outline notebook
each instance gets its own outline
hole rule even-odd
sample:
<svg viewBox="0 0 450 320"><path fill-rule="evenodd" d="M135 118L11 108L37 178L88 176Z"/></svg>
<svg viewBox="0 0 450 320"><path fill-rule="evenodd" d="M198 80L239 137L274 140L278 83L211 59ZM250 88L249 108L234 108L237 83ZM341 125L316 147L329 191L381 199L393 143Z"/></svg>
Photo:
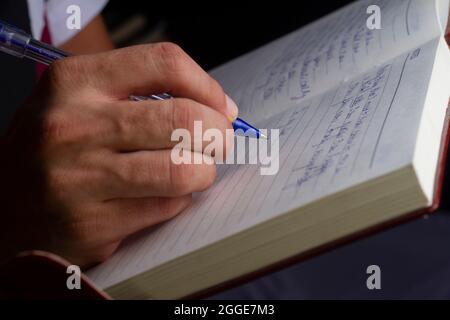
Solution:
<svg viewBox="0 0 450 320"><path fill-rule="evenodd" d="M240 116L261 128L279 129L277 142L279 147L278 172L273 175L261 175L262 164L218 164L216 183L209 189L194 196L194 204L172 220L134 235L127 239L109 260L85 272L90 279L114 298L135 299L173 299L197 296L259 274L290 261L305 257L368 232L435 208L439 197L441 169L446 147L447 108L450 94L450 52L444 37L449 9L449 0L372 0L355 2L317 21L211 71L211 75L218 80L240 107ZM381 13L381 29L369 27L367 7L377 5Z"/></svg>

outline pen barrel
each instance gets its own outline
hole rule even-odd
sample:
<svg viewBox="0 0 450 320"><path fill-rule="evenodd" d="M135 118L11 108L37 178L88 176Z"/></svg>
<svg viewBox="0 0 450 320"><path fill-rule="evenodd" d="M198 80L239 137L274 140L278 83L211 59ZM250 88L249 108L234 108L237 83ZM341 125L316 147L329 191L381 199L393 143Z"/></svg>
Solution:
<svg viewBox="0 0 450 320"><path fill-rule="evenodd" d="M30 39L29 35L20 30L0 21L0 51L13 55L20 58L23 58L25 54L26 48Z"/></svg>
<svg viewBox="0 0 450 320"><path fill-rule="evenodd" d="M13 55L20 58L24 58L25 57L47 65L54 61L68 56L68 54L58 49L39 41L32 39L32 37L23 31L8 24L0 21L0 51Z"/></svg>
<svg viewBox="0 0 450 320"><path fill-rule="evenodd" d="M63 51L58 49L39 41L32 39L30 39L26 46L26 50L24 53L27 57L35 61L48 65L53 62L68 56L68 54Z"/></svg>

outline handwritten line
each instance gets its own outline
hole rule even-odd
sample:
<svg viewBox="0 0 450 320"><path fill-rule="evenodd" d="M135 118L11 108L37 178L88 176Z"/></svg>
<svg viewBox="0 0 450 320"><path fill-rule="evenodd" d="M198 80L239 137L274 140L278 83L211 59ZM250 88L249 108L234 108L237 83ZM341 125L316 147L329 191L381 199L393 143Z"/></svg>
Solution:
<svg viewBox="0 0 450 320"><path fill-rule="evenodd" d="M373 112L362 138L355 158L354 159L351 171L352 176L356 165L357 161L355 161L359 158L362 146L367 136L367 134L371 125L375 115L378 109L385 91L387 85L389 81L392 70L392 66L390 66L389 71L389 73L384 85L383 89L379 97L378 103L377 104Z"/></svg>
<svg viewBox="0 0 450 320"><path fill-rule="evenodd" d="M409 19L409 14L412 1L413 0L409 0L406 11L406 29L408 36L410 36Z"/></svg>
<svg viewBox="0 0 450 320"><path fill-rule="evenodd" d="M370 168L372 168L374 162L375 156L377 152L383 131L385 127L387 120L389 116L394 102L398 92L398 90L401 84L404 73L405 68L410 54L408 54L403 64L402 70L400 76L397 86L390 104L382 125L381 129L377 138L377 141L375 145L374 152L373 152L370 164Z"/></svg>

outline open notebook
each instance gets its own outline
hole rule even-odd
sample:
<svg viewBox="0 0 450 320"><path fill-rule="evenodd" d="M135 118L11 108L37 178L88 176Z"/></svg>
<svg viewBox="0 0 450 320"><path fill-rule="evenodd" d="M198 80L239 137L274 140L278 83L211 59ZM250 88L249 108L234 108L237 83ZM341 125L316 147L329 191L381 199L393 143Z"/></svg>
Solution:
<svg viewBox="0 0 450 320"><path fill-rule="evenodd" d="M441 140L446 122L446 111L450 93L450 53L443 36L449 11L449 1L416 0L372 1L356 2L299 30L213 70L212 74L238 103L241 116L262 128L278 128L280 152L278 175L262 177L258 165L219 165L217 181L211 189L195 195L193 206L171 221L137 234L126 240L110 260L85 272L97 285L115 298L179 298L191 295L246 275L353 235L433 206L437 193ZM381 9L381 30L370 30L366 27L367 7L376 3Z"/></svg>

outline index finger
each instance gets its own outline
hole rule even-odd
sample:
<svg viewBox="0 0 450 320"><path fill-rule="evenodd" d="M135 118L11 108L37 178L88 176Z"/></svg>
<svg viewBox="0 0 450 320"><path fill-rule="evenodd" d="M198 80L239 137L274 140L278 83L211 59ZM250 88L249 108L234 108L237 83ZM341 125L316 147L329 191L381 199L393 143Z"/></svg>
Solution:
<svg viewBox="0 0 450 320"><path fill-rule="evenodd" d="M234 121L238 114L237 106L224 92L220 84L191 59L180 47L171 43L158 43L160 44L139 45L84 57L83 66L88 82L101 93L113 99L126 99L130 95L144 95L168 93L176 97L187 98L208 106L224 114L230 121ZM67 61L80 57L70 57Z"/></svg>

